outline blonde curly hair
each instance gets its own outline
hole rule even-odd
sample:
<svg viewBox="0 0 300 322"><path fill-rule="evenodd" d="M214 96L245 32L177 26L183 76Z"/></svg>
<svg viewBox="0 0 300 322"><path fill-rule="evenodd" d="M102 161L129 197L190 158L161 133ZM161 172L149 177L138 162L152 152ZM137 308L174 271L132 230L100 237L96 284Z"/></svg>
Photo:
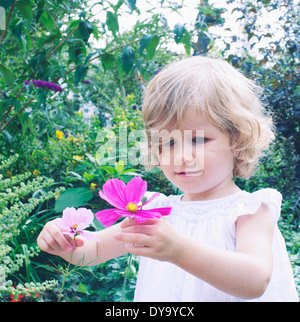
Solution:
<svg viewBox="0 0 300 322"><path fill-rule="evenodd" d="M145 94L142 109L148 143L148 151L151 151L151 131L166 129L180 125L184 117L185 113L198 111L202 113L216 126L222 131L229 135L231 148L235 153L235 163L233 171L233 176L249 178L253 172L263 151L267 149L274 138L274 127L271 115L261 97L262 89L225 61L217 58L195 56L173 63L158 73L149 83Z"/></svg>

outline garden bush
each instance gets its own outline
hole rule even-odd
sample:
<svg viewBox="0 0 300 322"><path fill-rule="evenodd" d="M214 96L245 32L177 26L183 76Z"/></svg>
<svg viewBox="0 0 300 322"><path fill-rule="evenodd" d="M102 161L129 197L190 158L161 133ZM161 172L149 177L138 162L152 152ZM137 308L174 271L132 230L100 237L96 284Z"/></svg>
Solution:
<svg viewBox="0 0 300 322"><path fill-rule="evenodd" d="M143 130L143 124L140 111L144 89L151 77L168 63L189 55L215 55L223 58L264 87L264 98L272 111L276 122L277 136L270 150L262 160L255 174L247 181L237 178L237 185L248 191L273 186L283 194L282 214L279 226L285 238L300 295L299 180L300 173L299 152L300 148L299 131L299 57L297 21L299 14L295 1L264 0L239 3L229 0L224 8L218 8L202 0L195 13L195 21L169 25L168 15L171 11L180 14L184 7L169 0L161 1L161 8L157 8L144 17L136 1L99 1L95 3L79 0L57 2L36 0L17 1L8 0L1 3L6 13L6 29L0 33L0 235L0 299L4 301L57 301L63 277L62 268L66 266L62 259L49 256L38 249L36 239L46 221L59 217L66 206L85 206L95 212L108 206L97 194L106 180L115 177L128 182L133 176L140 175L148 182L149 190L159 191L168 195L181 193L166 180L158 168L147 172L141 164L130 164L126 154L136 143L128 141L125 149L120 142L134 130ZM127 284L126 300L132 300L139 258L134 258L131 268L127 268L127 256L97 266L80 269L68 276L62 301L120 301L125 271L130 275ZM233 14L239 13L236 23L240 23L242 32L239 36L226 25L226 11ZM273 13L279 17L276 22L277 29L261 26L262 15ZM121 16L126 14L132 20L137 18L131 30L124 30L120 23ZM98 222L94 222L93 229L104 229ZM95 10L103 14L101 19L95 15ZM111 135L117 144L111 146Z"/></svg>
<svg viewBox="0 0 300 322"><path fill-rule="evenodd" d="M0 250L0 297L4 300L10 297L16 301L21 296L31 297L36 298L39 293L54 288L57 283L55 280L41 282L34 267L31 263L31 258L38 256L40 251L35 242L36 232L42 225L37 218L38 211L42 205L52 199L62 191L62 188L58 188L52 191L49 189L54 185L54 180L38 176L32 180L33 175L29 172L22 174L12 174L11 169L20 156L16 154L7 159L0 155L0 218L1 222L0 229L0 237L1 241Z"/></svg>

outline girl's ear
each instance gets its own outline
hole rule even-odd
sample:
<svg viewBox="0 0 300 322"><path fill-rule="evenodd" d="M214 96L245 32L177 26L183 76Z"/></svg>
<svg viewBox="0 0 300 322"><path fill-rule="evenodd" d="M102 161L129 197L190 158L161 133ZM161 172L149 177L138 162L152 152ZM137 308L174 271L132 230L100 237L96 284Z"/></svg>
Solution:
<svg viewBox="0 0 300 322"><path fill-rule="evenodd" d="M241 158L243 151L242 151L238 148L234 148L233 151L233 156L236 158Z"/></svg>
<svg viewBox="0 0 300 322"><path fill-rule="evenodd" d="M241 151L234 149L233 151L233 155L234 157L238 157L239 156Z"/></svg>

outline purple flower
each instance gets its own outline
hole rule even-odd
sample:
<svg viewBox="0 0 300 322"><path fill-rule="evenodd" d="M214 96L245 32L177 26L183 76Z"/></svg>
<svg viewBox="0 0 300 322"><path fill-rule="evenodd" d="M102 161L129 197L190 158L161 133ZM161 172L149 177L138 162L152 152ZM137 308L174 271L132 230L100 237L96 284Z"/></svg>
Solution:
<svg viewBox="0 0 300 322"><path fill-rule="evenodd" d="M165 207L146 210L142 210L142 206L143 206L151 201L160 194L156 193L143 204L142 199L147 189L147 182L142 180L140 177L135 177L126 185L122 180L114 179L107 180L103 187L103 193L100 189L99 193L100 197L105 200L117 209L107 209L100 211L95 214L96 218L105 226L107 227L115 223L120 217L134 217L137 222L144 222L151 218L160 218L171 213L172 207Z"/></svg>
<svg viewBox="0 0 300 322"><path fill-rule="evenodd" d="M88 80L82 80L82 83L86 84L90 84L90 81Z"/></svg>
<svg viewBox="0 0 300 322"><path fill-rule="evenodd" d="M39 80L32 80L33 85L38 88L39 87L48 89L53 90L57 92L57 91L62 92L63 90L59 85L51 82ZM24 83L26 85L30 85L30 83L27 79Z"/></svg>
<svg viewBox="0 0 300 322"><path fill-rule="evenodd" d="M99 241L97 237L92 233L83 229L88 228L93 221L94 216L91 210L88 210L84 208L80 208L76 209L67 207L63 212L63 217L55 220L55 224L64 230L63 234L68 235L74 238L79 235L83 236L86 240L95 240Z"/></svg>

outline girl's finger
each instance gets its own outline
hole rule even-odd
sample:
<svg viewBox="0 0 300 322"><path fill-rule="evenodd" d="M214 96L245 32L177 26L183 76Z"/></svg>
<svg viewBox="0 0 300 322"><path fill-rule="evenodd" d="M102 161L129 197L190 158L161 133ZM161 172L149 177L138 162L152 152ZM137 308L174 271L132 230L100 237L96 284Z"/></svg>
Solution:
<svg viewBox="0 0 300 322"><path fill-rule="evenodd" d="M121 224L121 228L123 229L130 226L139 225L152 225L156 223L161 219L153 218L149 219L146 221L142 223L138 223L134 218L126 218Z"/></svg>
<svg viewBox="0 0 300 322"><path fill-rule="evenodd" d="M122 232L127 233L133 233L138 234L136 233L143 234L148 235L148 236L152 235L152 234L154 230L154 226L153 225L139 224L135 224L137 225L128 226L123 229L122 228Z"/></svg>
<svg viewBox="0 0 300 322"><path fill-rule="evenodd" d="M39 236L37 240L38 245L40 248L42 250L48 253L53 254L57 254L57 250L53 249L45 239L41 236Z"/></svg>
<svg viewBox="0 0 300 322"><path fill-rule="evenodd" d="M148 246L150 242L150 237L144 234L134 233L119 232L114 235L115 239L121 241L125 243L137 245L142 246Z"/></svg>
<svg viewBox="0 0 300 322"><path fill-rule="evenodd" d="M150 253L151 249L149 247L126 243L125 246L126 250L130 253L134 255L141 256L150 257Z"/></svg>
<svg viewBox="0 0 300 322"><path fill-rule="evenodd" d="M74 240L68 236L64 235L59 227L54 224L51 224L47 226L47 224L46 223L47 228L44 234L49 233L51 236L55 241L64 251L69 252L70 252L76 249L76 245ZM52 242L54 246L54 244L49 235L46 235L50 242Z"/></svg>

